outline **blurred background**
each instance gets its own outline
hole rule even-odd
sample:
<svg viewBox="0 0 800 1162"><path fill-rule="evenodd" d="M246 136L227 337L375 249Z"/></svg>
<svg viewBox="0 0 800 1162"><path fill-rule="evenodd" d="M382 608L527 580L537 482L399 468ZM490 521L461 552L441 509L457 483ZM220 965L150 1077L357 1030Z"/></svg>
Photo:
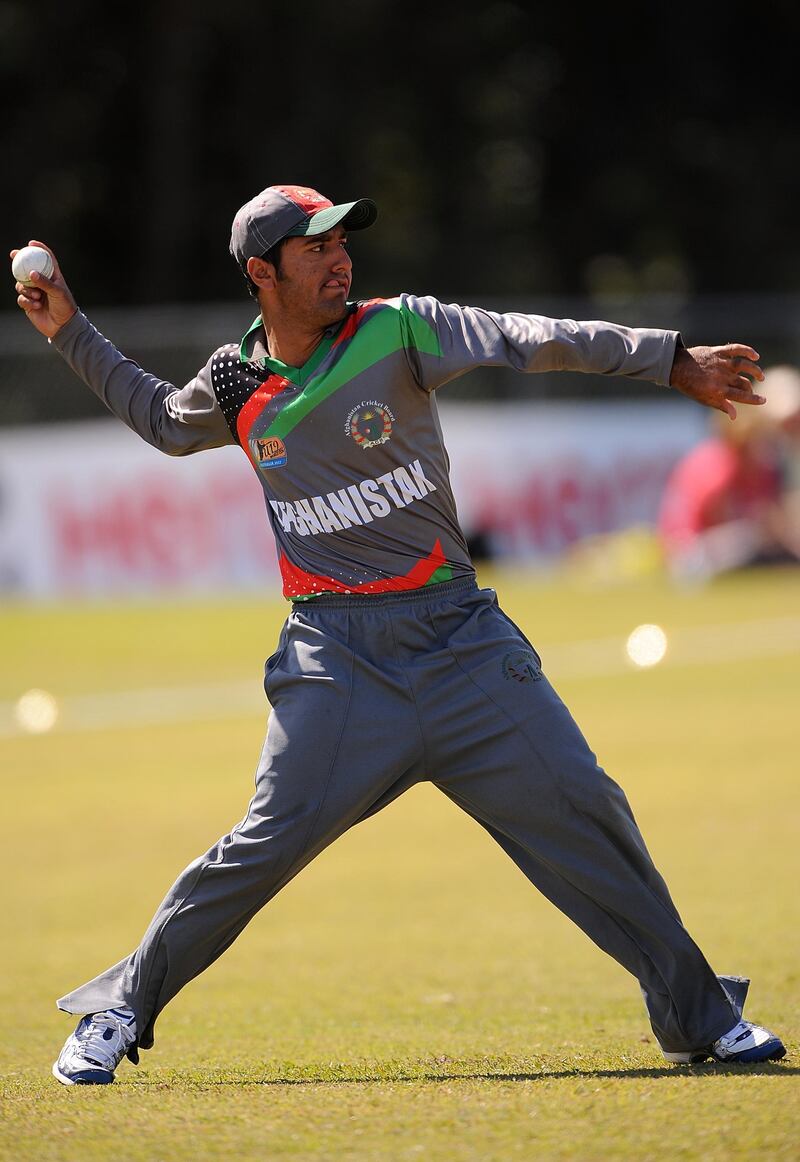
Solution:
<svg viewBox="0 0 800 1162"><path fill-rule="evenodd" d="M654 856L712 963L756 978L752 1015L797 1038L797 694L800 671L800 588L797 584L797 366L800 361L800 135L797 130L797 5L620 4L591 6L498 2L169 0L130 4L0 0L0 130L8 173L0 191L0 217L7 250L36 238L51 244L82 309L129 357L179 386L194 376L216 346L242 336L255 312L227 248L234 211L268 183L308 183L337 201L371 195L381 208L377 226L352 240L357 297L413 292L489 308L680 329L686 344L749 342L772 370L769 415L729 424L665 388L634 381L479 370L445 387L439 400L460 514L479 559L479 572L542 652L545 666L606 766L627 788ZM173 874L242 813L264 730L263 663L286 615L261 491L238 448L170 461L110 417L17 310L10 274L0 315L0 748L9 868L24 868L9 893L0 1005L9 1015L0 1069L45 1073L66 1027L51 1001L131 949ZM651 1069L660 1063L631 982L528 886L483 833L424 786L321 856L218 965L171 1005L149 1070L233 1060L451 1059L507 1052L516 1076L526 1053L564 1049L556 1077L570 1078L575 1054L608 1045L642 1066L632 1117L681 1153L687 1141L795 1148L784 1090L775 1088L759 1139L737 1086L707 1114L693 1085L655 1121ZM626 1122L615 1091L610 1124L596 1129L580 1077L562 1156L590 1156ZM351 1121L343 1145L320 1156L352 1155ZM63 1121L58 1110L51 1131L59 1159ZM498 1088L483 1103L497 1122ZM33 1135L44 1125L19 1105Z"/></svg>
<svg viewBox="0 0 800 1162"><path fill-rule="evenodd" d="M0 3L0 78L7 177L0 195L7 248L38 238L51 244L83 309L129 355L170 382L186 383L216 345L241 336L254 312L227 248L232 214L255 191L276 181L312 184L337 201L369 194L380 204L379 226L355 240L356 295L386 297L404 290L500 309L679 328L687 344L744 340L760 349L765 366L800 362L797 205L800 192L800 138L796 132L794 6L778 3L742 22L696 5L596 7L567 23L558 6L503 1L469 4L352 0L342 5L163 0L129 9L87 0L42 7L5 0ZM47 596L181 587L260 586L275 575L258 489L232 449L175 467L130 436L73 377L15 309L10 281L6 309L0 315L0 589L7 594ZM675 543L653 537L666 481L685 453L707 436L711 417L650 385L595 377L477 372L447 387L442 403L462 517L477 554L552 565L585 540L636 528L634 544L608 565L651 568ZM199 528L195 516L197 490L235 499L237 517ZM783 480L786 441L764 453ZM718 565L693 559L677 571L702 576Z"/></svg>

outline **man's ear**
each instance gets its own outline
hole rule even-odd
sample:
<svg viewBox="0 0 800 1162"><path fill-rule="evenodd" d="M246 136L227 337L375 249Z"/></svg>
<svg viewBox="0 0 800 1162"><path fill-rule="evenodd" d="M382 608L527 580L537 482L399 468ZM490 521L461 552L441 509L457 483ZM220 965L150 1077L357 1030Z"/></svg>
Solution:
<svg viewBox="0 0 800 1162"><path fill-rule="evenodd" d="M247 260L246 268L248 275L253 283L261 289L270 289L275 287L277 281L275 268L273 264L260 257L252 257Z"/></svg>

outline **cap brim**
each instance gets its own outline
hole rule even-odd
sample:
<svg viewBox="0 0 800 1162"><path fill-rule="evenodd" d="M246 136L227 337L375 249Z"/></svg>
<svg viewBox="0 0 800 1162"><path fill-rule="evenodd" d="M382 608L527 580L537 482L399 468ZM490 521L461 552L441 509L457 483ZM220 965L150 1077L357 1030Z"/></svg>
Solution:
<svg viewBox="0 0 800 1162"><path fill-rule="evenodd" d="M328 231L341 224L349 230L365 229L375 222L378 213L376 203L367 197L352 202L335 205L321 210L314 214L305 222L289 231L287 236L314 236Z"/></svg>

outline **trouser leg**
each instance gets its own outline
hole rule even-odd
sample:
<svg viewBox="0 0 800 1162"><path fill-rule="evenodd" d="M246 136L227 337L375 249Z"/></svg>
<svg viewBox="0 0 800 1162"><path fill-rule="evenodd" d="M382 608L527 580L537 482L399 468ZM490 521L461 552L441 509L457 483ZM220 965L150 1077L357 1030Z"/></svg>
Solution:
<svg viewBox="0 0 800 1162"><path fill-rule="evenodd" d="M631 914L630 908L615 912L598 903L596 889L575 888L561 867L551 868L524 846L482 819L478 820L537 888L586 932L598 946L611 955L639 980L653 1030L660 1044L669 1051L679 1052L707 1045L732 1027L738 1019L725 995L714 986L717 978L667 902L663 900L667 918L660 917L656 930L644 929L642 920ZM464 802L459 802L471 815L475 812ZM607 873L609 861L606 854L603 874ZM659 911L650 904L643 911Z"/></svg>
<svg viewBox="0 0 800 1162"><path fill-rule="evenodd" d="M273 710L256 778L256 791L244 819L180 875L159 907L136 952L58 1001L60 1009L78 1014L126 1005L137 1014L138 1048L152 1047L154 1021L165 1005L188 982L221 956L254 915L288 882L323 849L357 821L387 803L418 778L419 735L407 691L398 692L386 684L368 699L363 685L368 680L351 651L333 640L320 652L319 634L315 635L313 652L293 641L267 683ZM387 719L401 732L387 748L382 727ZM393 706L388 719L375 713L378 697Z"/></svg>
<svg viewBox="0 0 800 1162"><path fill-rule="evenodd" d="M663 880L653 864L622 790L601 769L568 711L541 673L534 652L499 610L493 624L490 617L483 617L481 645L475 633L450 640L450 648L461 672L461 682L450 687L451 713L462 725L458 747L450 747L448 764L433 780L452 799L485 826L533 884L641 982L655 1034L664 1048L678 1052L707 1045L735 1024L738 1017L712 969L683 926Z"/></svg>

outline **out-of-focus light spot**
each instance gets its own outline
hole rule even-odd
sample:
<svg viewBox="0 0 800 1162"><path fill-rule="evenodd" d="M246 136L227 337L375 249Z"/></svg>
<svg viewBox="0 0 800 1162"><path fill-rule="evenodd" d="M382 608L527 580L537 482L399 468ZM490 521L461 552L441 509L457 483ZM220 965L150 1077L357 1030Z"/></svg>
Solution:
<svg viewBox="0 0 800 1162"><path fill-rule="evenodd" d="M53 695L43 689L32 689L23 694L16 703L14 710L14 716L18 726L23 730L30 733L45 733L51 730L57 721L59 714L59 709L57 701Z"/></svg>
<svg viewBox="0 0 800 1162"><path fill-rule="evenodd" d="M635 666L642 668L652 667L662 661L667 651L667 637L664 631L660 626L653 624L644 624L635 628L628 637L626 644L626 655Z"/></svg>

